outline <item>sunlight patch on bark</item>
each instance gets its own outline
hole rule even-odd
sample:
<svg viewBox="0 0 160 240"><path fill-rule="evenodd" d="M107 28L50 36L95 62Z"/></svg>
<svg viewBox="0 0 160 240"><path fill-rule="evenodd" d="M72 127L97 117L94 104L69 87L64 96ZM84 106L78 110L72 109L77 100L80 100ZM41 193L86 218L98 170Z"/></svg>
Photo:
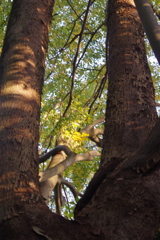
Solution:
<svg viewBox="0 0 160 240"><path fill-rule="evenodd" d="M33 89L26 84L25 81L17 81L20 83L15 84L9 83L11 82L6 83L5 87L2 89L1 93L4 95L10 95L8 94L15 95L13 94L18 95L19 95L24 97L30 101L36 101L36 102L39 106L39 95L36 90ZM14 101L13 106L15 103Z"/></svg>
<svg viewBox="0 0 160 240"><path fill-rule="evenodd" d="M35 190L37 190L37 187L35 183L33 182L29 182L30 187Z"/></svg>

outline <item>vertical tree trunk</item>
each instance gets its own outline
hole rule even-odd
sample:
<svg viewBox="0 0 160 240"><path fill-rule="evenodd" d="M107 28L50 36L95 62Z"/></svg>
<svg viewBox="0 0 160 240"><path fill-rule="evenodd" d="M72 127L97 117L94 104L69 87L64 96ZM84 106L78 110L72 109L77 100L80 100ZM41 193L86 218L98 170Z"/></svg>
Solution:
<svg viewBox="0 0 160 240"><path fill-rule="evenodd" d="M0 61L0 240L22 240L55 239L59 240L78 239L76 240L85 239L87 232L86 227L80 226L76 223L65 219L58 215L51 212L46 205L40 194L38 176L38 138L40 107L41 97L43 82L45 58L48 44L48 34L54 1L52 0L14 0L6 34L3 50Z"/></svg>
<svg viewBox="0 0 160 240"><path fill-rule="evenodd" d="M78 203L75 212L75 219L79 222L85 224L89 224L91 229L93 226L93 233L98 236L104 236L100 239L115 240L151 240L158 227L157 221L159 214L157 203L157 196L160 196L158 188L159 180L158 173L142 177L132 169L121 169L123 159L128 160L138 148L142 146L149 133L155 124L157 117L154 96L154 90L146 57L142 26L133 0L109 0L108 5L108 47L109 51L108 64L108 76L109 80L108 95L104 140L104 147L101 166L89 185L84 196ZM155 191L157 194L155 198ZM153 189L153 183L155 184Z"/></svg>
<svg viewBox="0 0 160 240"><path fill-rule="evenodd" d="M155 124L157 117L155 105L154 90L151 75L147 61L144 40L144 35L141 22L134 6L134 1L130 0L126 1L122 0L114 0L108 2L108 22L107 26L108 30L108 48L109 54L108 59L108 77L109 79L108 94L104 140L104 152L102 162L105 162L114 157L118 158L128 156L137 150L144 142L144 141Z"/></svg>
<svg viewBox="0 0 160 240"><path fill-rule="evenodd" d="M48 32L52 16L53 0L33 0L14 0L6 34L3 50L0 61L0 150L0 180L1 184L0 193L0 223L2 223L0 231L3 239L11 237L14 239L22 239L18 236L15 236L4 227L10 225L12 230L19 229L23 231L22 225L23 221L18 218L19 215L26 212L26 208L25 204L29 204L33 210L35 204L42 200L39 190L38 171L38 152L39 128L40 106L44 72L45 57L48 45Z"/></svg>

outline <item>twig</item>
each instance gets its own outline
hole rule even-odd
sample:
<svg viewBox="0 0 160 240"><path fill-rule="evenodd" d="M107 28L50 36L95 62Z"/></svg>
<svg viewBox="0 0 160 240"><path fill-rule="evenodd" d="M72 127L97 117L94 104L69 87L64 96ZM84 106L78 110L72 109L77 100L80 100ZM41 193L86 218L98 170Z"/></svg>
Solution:
<svg viewBox="0 0 160 240"><path fill-rule="evenodd" d="M82 54L78 61L77 65L76 63L76 68L77 68L85 53L87 49L93 38L98 31L104 24L104 23L105 22L101 23L97 29L93 32L92 33L90 38L86 45Z"/></svg>

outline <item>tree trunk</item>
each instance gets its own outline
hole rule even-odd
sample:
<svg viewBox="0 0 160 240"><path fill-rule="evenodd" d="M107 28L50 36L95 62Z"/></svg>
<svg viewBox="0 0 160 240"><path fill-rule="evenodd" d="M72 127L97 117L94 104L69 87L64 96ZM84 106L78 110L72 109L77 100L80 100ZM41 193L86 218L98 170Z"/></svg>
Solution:
<svg viewBox="0 0 160 240"><path fill-rule="evenodd" d="M34 240L43 239L59 239L63 240L74 239L83 239L87 234L86 226L81 226L75 222L67 220L56 214L53 214L48 208L40 193L39 187L38 170L39 161L38 160L38 149L40 110L41 97L43 82L45 57L48 44L48 34L50 23L52 18L53 0L14 0L4 43L0 64L0 137L0 232L0 240L26 240L30 239Z"/></svg>
<svg viewBox="0 0 160 240"><path fill-rule="evenodd" d="M42 198L39 191L38 170L38 152L39 128L40 106L43 82L45 57L48 44L48 32L50 23L52 16L53 1L49 0L45 1L41 0L37 1L27 0L15 0L13 3L1 57L0 68L0 127L0 177L1 186L0 191L0 221L1 225L0 232L2 239L24 239L20 237L22 233L26 234L26 239L29 233L28 228L26 211L29 216L31 212L35 213L35 205L42 204ZM14 233L15 232L19 230L19 235Z"/></svg>
<svg viewBox="0 0 160 240"><path fill-rule="evenodd" d="M145 141L156 122L157 116L155 105L154 92L151 76L146 57L142 26L133 1L116 0L108 1L108 19L107 23L108 31L108 44L109 56L107 56L108 66L108 76L109 80L108 93L104 139L104 147L101 165L88 187L83 198L78 202L75 213L75 218L78 222L94 226L94 234L98 236L103 235L103 239L112 240L126 240L131 239L142 240L151 240L158 228L159 211L158 200L160 196L160 192L158 188L159 182L159 172L154 170L150 173L139 172L141 169L137 167L138 160L143 158L145 164L146 153L143 149L136 154L137 151L143 146ZM136 157L131 157L135 154Z"/></svg>
<svg viewBox="0 0 160 240"><path fill-rule="evenodd" d="M134 6L134 1L116 0L118 1L109 1L108 6L108 48L109 52L108 61L108 77L109 79L108 94L104 139L104 149L105 153L103 155L102 162L108 161L114 157L118 158L128 156L136 151L144 142L149 133L155 124L157 117L155 105L154 90L150 70L147 61L144 40L144 35L141 23L137 11Z"/></svg>

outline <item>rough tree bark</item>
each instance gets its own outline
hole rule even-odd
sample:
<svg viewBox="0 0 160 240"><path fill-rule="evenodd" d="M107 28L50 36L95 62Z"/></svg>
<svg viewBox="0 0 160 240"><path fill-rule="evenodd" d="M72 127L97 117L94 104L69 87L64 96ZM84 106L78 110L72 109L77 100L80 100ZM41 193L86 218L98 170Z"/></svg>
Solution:
<svg viewBox="0 0 160 240"><path fill-rule="evenodd" d="M40 193L38 179L38 134L40 99L43 82L45 53L47 49L48 37L48 32L53 4L53 0L14 0L6 35L0 65L0 171L0 239L7 240L49 239L74 240L88 239L117 240L151 240L159 227L160 211L159 167L160 127L159 121L153 129L157 118L155 107L153 86L145 55L142 26L132 0L110 0L108 7L108 30L109 56L108 63L109 87L105 129L104 148L101 165L88 187L84 195L77 205L75 212L75 221L69 221L49 211ZM153 130L149 138L147 138L152 127Z"/></svg>
<svg viewBox="0 0 160 240"><path fill-rule="evenodd" d="M108 1L108 39L109 45L108 74L109 78L108 97L104 138L105 151L104 156L106 163L106 156L109 162L111 157L121 157L122 158L129 155L138 149L144 142L144 141L155 124L157 118L154 95L154 90L150 71L147 62L143 36L144 35L140 20L134 6L134 1L130 0L122 1Z"/></svg>
<svg viewBox="0 0 160 240"><path fill-rule="evenodd" d="M133 1L129 0L110 0L108 3L108 19L107 23L108 31L108 48L109 52L108 63L108 76L109 80L108 95L104 139L104 147L101 165L87 189L84 196L77 205L75 213L75 219L80 222L94 226L94 233L97 235L104 234L103 239L122 240L132 239L151 240L158 228L159 211L158 202L160 195L157 185L159 185L159 172L154 169L149 175L148 171L151 170L150 162L155 158L155 162L159 160L159 152L154 155L147 161L149 154L151 141L146 143L147 151L145 147L141 149L152 128L153 128L157 120L157 116L155 107L154 92L150 71L147 62L144 43L142 26Z"/></svg>
<svg viewBox="0 0 160 240"><path fill-rule="evenodd" d="M0 142L0 239L7 240L50 239L83 239L86 234L89 230L73 221L69 221L50 211L46 205L40 193L39 186L38 167L39 163L38 154L38 149L40 110L41 97L43 82L45 57L48 44L48 34L50 23L52 18L53 0L14 0L5 38L4 45L0 61Z"/></svg>
<svg viewBox="0 0 160 240"><path fill-rule="evenodd" d="M49 0L45 1L41 0L37 1L27 0L14 0L13 4L2 53L0 67L0 110L0 160L0 174L1 178L0 201L0 235L1 239L39 239L39 236L33 232L32 225L32 220L34 221L41 208L47 211L45 204L42 199L39 189L38 172L38 153L37 149L39 134L39 125L40 105L43 82L45 57L48 44L48 36L49 26L52 18L53 0Z"/></svg>

